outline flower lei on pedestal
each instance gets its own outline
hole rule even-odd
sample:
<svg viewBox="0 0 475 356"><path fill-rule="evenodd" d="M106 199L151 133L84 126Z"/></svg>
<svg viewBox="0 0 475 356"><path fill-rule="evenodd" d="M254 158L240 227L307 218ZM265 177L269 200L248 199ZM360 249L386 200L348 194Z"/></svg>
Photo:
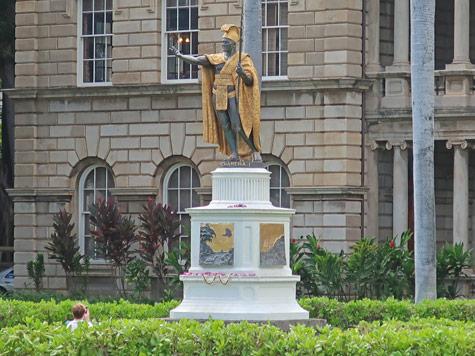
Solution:
<svg viewBox="0 0 475 356"><path fill-rule="evenodd" d="M228 274L224 273L211 272L197 273L185 272L181 275L190 276L202 276L206 284L211 285L218 279L222 285L227 285L231 279L231 277L254 277L257 275L254 273L233 273L233 272Z"/></svg>

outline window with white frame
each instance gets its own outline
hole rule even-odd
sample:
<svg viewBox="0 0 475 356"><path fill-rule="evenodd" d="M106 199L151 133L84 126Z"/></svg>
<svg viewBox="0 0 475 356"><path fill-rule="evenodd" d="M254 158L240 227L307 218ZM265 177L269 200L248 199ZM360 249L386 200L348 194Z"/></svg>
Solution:
<svg viewBox="0 0 475 356"><path fill-rule="evenodd" d="M167 80L194 80L198 78L198 66L188 64L171 53L168 50L172 45L185 55L198 55L198 0L163 0L165 6L164 39L163 43L167 44L163 51L167 54L166 67L165 71Z"/></svg>
<svg viewBox="0 0 475 356"><path fill-rule="evenodd" d="M110 84L112 71L112 0L79 0L79 24L80 38L78 67L78 83L85 85Z"/></svg>
<svg viewBox="0 0 475 356"><path fill-rule="evenodd" d="M200 187L200 182L198 174L194 168L189 165L180 164L171 167L164 179L164 202L174 210L177 209L181 224L190 228L190 216L185 211L187 208L199 206L200 204L200 199L196 189ZM180 230L183 234L179 241L174 241L169 248L178 247L180 241L190 242L187 231L180 226Z"/></svg>
<svg viewBox="0 0 475 356"><path fill-rule="evenodd" d="M263 68L262 72L264 77L283 77L287 76L288 40L288 0L262 0L262 44Z"/></svg>
<svg viewBox="0 0 475 356"><path fill-rule="evenodd" d="M290 208L290 198L285 189L285 188L290 186L289 176L283 167L279 164L271 163L266 166L267 170L271 171L270 192L270 198L271 202L274 206L279 207Z"/></svg>
<svg viewBox="0 0 475 356"><path fill-rule="evenodd" d="M115 187L114 180L111 172L107 167L100 165L94 165L85 170L81 177L79 184L79 242L81 253L88 255L93 260L99 260L103 258L99 250L98 252L94 237L90 232L94 228L90 221L90 213L89 209L92 204L97 202L98 198L107 199L110 197L110 189Z"/></svg>

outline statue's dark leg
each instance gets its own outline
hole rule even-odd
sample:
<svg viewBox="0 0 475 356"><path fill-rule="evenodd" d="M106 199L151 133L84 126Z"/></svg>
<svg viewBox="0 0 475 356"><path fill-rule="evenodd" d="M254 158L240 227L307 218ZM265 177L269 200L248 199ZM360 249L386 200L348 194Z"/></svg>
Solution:
<svg viewBox="0 0 475 356"><path fill-rule="evenodd" d="M218 121L222 128L224 132L226 139L231 151L231 159L239 159L236 136L232 129L230 119L226 111L219 110L215 110ZM213 102L215 108L216 106L216 97L217 96L213 95Z"/></svg>
<svg viewBox="0 0 475 356"><path fill-rule="evenodd" d="M252 153L252 161L261 161L261 157L259 152L255 146L253 140L247 136L243 130L241 121L239 116L236 99L237 98L233 97L228 99L228 109L229 117L231 122L232 130L238 135L242 137L242 138L251 149Z"/></svg>

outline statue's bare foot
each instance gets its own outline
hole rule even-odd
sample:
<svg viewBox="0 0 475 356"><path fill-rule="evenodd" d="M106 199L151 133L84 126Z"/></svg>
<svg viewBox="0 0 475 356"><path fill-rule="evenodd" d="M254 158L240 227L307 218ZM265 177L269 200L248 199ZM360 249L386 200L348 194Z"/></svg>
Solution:
<svg viewBox="0 0 475 356"><path fill-rule="evenodd" d="M238 155L235 155L233 154L229 156L226 161L239 161L240 159Z"/></svg>
<svg viewBox="0 0 475 356"><path fill-rule="evenodd" d="M262 162L262 159L260 153L257 151L252 153L252 161L255 162Z"/></svg>

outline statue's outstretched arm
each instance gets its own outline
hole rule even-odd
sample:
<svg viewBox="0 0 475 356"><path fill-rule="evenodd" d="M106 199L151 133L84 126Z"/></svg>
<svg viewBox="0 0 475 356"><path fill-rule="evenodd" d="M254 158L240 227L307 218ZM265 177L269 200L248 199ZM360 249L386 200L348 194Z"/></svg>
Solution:
<svg viewBox="0 0 475 356"><path fill-rule="evenodd" d="M187 63L194 65L209 66L211 66L211 64L208 60L206 56L198 56L184 55L180 53L178 49L171 45L170 50L176 57L180 58Z"/></svg>

